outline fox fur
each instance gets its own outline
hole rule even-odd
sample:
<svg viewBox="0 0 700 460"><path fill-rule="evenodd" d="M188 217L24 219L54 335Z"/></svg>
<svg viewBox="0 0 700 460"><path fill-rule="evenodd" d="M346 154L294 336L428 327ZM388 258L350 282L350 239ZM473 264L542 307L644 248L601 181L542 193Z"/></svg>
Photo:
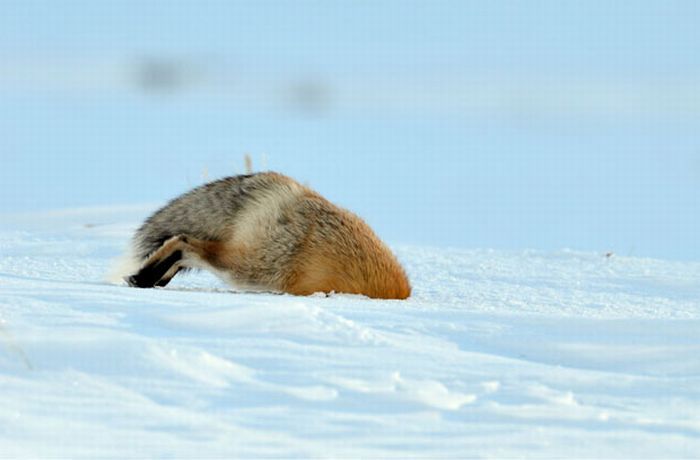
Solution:
<svg viewBox="0 0 700 460"><path fill-rule="evenodd" d="M314 191L283 175L271 171L225 178L198 187L174 199L147 219L134 236L130 253L139 269L124 278L129 285L139 287L165 286L180 270L194 268L209 270L231 284L240 288L283 292L298 295L322 292L362 294L373 298L404 299L410 296L411 286L403 269L393 254L364 221L354 214L333 204Z"/></svg>

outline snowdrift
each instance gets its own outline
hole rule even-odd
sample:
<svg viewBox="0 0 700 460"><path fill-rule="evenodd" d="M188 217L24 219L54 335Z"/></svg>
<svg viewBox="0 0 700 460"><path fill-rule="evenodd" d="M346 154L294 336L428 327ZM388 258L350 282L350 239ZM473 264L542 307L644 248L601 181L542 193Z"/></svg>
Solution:
<svg viewBox="0 0 700 460"><path fill-rule="evenodd" d="M348 295L300 297L234 291L206 273L181 276L165 289L141 290L105 283L104 276L149 207L111 207L1 217L0 240L0 458L33 457L110 458L141 457L312 457L316 458L557 457L698 457L700 446L700 264L562 251L552 253L395 247L411 278L415 294L407 301L380 301Z"/></svg>

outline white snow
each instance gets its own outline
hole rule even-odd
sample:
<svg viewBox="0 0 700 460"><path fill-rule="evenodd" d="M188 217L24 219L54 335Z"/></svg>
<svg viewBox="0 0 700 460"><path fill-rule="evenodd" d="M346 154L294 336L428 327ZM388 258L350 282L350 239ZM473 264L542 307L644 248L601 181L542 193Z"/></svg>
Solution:
<svg viewBox="0 0 700 460"><path fill-rule="evenodd" d="M167 288L143 290L108 284L103 280L113 258L121 253L136 226L152 207L106 207L0 217L0 458L225 458L258 457L369 458L574 457L675 458L700 456L700 263L665 261L595 253L475 250L395 247L415 286L409 301L381 301L346 295L299 297L260 293L234 292L206 272L178 277Z"/></svg>

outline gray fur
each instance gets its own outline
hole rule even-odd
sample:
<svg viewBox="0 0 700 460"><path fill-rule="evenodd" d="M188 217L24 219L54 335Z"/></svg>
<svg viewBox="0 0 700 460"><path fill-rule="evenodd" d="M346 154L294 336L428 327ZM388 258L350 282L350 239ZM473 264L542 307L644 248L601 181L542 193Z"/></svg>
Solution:
<svg viewBox="0 0 700 460"><path fill-rule="evenodd" d="M202 185L172 200L165 206L149 217L137 231L134 237L135 256L141 260L145 259L171 237L182 234L205 240L216 241L226 237L221 232L233 225L237 214L255 191L262 187L260 173L252 175L243 175L228 177Z"/></svg>

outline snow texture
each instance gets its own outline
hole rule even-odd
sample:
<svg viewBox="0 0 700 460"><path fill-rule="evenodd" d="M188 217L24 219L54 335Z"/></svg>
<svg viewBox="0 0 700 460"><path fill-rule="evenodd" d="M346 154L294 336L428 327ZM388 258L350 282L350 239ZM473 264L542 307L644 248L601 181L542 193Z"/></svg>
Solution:
<svg viewBox="0 0 700 460"><path fill-rule="evenodd" d="M299 297L260 293L234 292L206 272L177 277L168 288L143 290L105 283L110 261L121 253L134 229L152 207L113 207L2 216L0 251L0 458L239 458L243 457L368 458L576 457L673 458L700 457L700 264L568 251L548 252L439 249L404 246L395 248L415 287L408 301L381 301L347 295Z"/></svg>

